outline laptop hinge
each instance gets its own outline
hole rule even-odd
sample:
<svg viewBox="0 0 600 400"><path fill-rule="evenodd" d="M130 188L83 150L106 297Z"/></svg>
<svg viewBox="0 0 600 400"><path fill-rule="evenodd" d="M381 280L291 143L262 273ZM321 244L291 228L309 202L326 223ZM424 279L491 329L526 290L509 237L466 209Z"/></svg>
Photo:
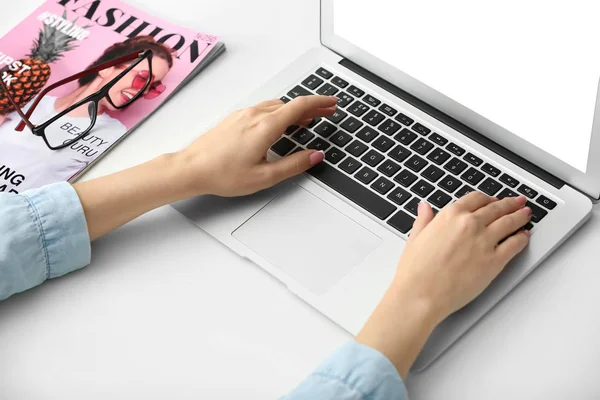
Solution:
<svg viewBox="0 0 600 400"><path fill-rule="evenodd" d="M515 164L546 182L559 190L566 184L562 180L528 161L485 136L458 121L432 106L363 68L349 60L344 58L339 63L344 67L350 70L377 85L383 89L398 97L467 137Z"/></svg>

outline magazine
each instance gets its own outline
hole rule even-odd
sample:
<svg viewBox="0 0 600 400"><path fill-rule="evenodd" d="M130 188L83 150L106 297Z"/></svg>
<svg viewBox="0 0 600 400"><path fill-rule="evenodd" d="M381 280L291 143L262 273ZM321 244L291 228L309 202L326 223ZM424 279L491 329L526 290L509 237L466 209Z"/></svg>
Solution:
<svg viewBox="0 0 600 400"><path fill-rule="evenodd" d="M190 79L224 51L225 47L218 37L176 26L140 11L119 0L48 0L0 40L0 77L7 90L0 84L0 192L18 193L59 181L73 181L135 128ZM16 106L29 119L28 124L18 112ZM94 71L76 77L84 71Z"/></svg>

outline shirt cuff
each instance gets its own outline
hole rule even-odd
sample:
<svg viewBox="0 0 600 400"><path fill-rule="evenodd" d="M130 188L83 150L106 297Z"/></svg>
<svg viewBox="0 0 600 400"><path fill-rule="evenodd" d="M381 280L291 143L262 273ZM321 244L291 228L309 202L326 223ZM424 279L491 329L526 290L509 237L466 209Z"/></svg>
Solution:
<svg viewBox="0 0 600 400"><path fill-rule="evenodd" d="M41 188L27 191L21 194L29 201L36 219L41 238L47 270L47 279L59 277L89 264L91 260L91 245L84 212L79 198L74 188L68 182L60 182L45 186Z"/></svg>

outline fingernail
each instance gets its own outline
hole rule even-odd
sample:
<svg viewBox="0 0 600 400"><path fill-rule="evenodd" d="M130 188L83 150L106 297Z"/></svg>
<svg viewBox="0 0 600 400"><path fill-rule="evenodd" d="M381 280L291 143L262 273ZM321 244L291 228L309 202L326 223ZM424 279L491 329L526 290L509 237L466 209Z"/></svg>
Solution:
<svg viewBox="0 0 600 400"><path fill-rule="evenodd" d="M417 213L420 214L422 211L424 204L423 200L422 202L421 200L418 205Z"/></svg>
<svg viewBox="0 0 600 400"><path fill-rule="evenodd" d="M526 204L527 200L528 199L524 196L520 196L515 198L518 204L522 204L520 205L523 206Z"/></svg>
<svg viewBox="0 0 600 400"><path fill-rule="evenodd" d="M529 207L525 207L522 209L525 214L530 215L531 215L532 211L533 210Z"/></svg>
<svg viewBox="0 0 600 400"><path fill-rule="evenodd" d="M524 230L523 232L527 237L531 237L531 231L527 230Z"/></svg>
<svg viewBox="0 0 600 400"><path fill-rule="evenodd" d="M317 151L310 154L310 160L311 166L314 166L318 164L324 160L325 155L323 151Z"/></svg>

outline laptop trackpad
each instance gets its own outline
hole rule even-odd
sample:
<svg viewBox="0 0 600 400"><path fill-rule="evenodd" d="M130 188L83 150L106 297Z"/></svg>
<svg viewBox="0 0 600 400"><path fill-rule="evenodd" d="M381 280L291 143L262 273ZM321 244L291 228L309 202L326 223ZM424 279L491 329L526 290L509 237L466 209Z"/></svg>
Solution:
<svg viewBox="0 0 600 400"><path fill-rule="evenodd" d="M289 189L281 194L231 234L239 241L307 288L317 294L323 294L372 252L383 240L300 186L294 185Z"/></svg>

